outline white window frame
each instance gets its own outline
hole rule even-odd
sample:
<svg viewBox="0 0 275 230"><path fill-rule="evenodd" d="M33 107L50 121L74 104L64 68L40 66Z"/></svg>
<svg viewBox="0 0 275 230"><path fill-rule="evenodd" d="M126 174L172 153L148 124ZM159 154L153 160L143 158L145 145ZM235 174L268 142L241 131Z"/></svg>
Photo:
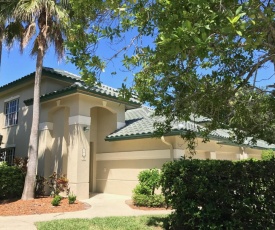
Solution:
<svg viewBox="0 0 275 230"><path fill-rule="evenodd" d="M4 109L5 117L5 127L13 126L18 124L18 120L19 104L19 98L17 98L7 101L5 101Z"/></svg>

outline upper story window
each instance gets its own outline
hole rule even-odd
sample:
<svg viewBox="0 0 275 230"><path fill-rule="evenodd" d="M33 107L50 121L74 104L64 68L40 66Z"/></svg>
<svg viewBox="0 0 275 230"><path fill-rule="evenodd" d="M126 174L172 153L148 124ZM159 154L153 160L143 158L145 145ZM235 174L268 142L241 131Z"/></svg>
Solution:
<svg viewBox="0 0 275 230"><path fill-rule="evenodd" d="M12 100L6 102L5 105L5 126L10 126L19 124L18 123L18 118L19 102L19 98Z"/></svg>

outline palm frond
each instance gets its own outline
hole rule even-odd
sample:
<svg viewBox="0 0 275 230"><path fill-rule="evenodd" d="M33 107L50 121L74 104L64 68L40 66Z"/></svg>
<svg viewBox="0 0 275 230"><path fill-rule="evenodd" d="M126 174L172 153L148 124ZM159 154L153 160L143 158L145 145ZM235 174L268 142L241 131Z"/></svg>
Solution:
<svg viewBox="0 0 275 230"><path fill-rule="evenodd" d="M63 34L61 29L59 28L58 24L54 23L52 27L51 28L49 38L50 36L50 42L53 43L56 55L57 55L59 61L60 60L64 57L65 48L64 45L64 34Z"/></svg>
<svg viewBox="0 0 275 230"><path fill-rule="evenodd" d="M40 14L42 6L44 1L42 0L19 0L13 13L13 15L14 17L23 21L33 21L33 19L38 17Z"/></svg>
<svg viewBox="0 0 275 230"><path fill-rule="evenodd" d="M11 22L5 29L5 42L8 48L10 49L15 41L18 40L21 44L23 36L22 38L22 36L24 32L24 28L20 22L18 21L13 21L15 22Z"/></svg>
<svg viewBox="0 0 275 230"><path fill-rule="evenodd" d="M8 26L5 37L6 44L10 48L15 40L19 41L21 53L33 36L38 32L37 36L34 41L32 49L30 55L36 55L40 45L39 42L43 41L42 44L45 52L52 43L56 54L59 60L63 58L65 52L64 49L64 44L65 32L68 28L69 20L69 0L15 0L16 4L10 18L11 19L8 24ZM36 31L37 28L40 31ZM0 18L1 21L1 15Z"/></svg>
<svg viewBox="0 0 275 230"><path fill-rule="evenodd" d="M20 43L20 48L21 48L23 52L23 50L29 42L34 34L36 33L36 24L37 23L33 22L29 24L25 27L25 30L23 34L23 38L21 44Z"/></svg>
<svg viewBox="0 0 275 230"><path fill-rule="evenodd" d="M38 52L38 46L39 46L38 42L38 38L36 38L33 43L31 51L30 52L31 57L32 56L36 56Z"/></svg>
<svg viewBox="0 0 275 230"><path fill-rule="evenodd" d="M3 46L4 34L5 24L4 23L0 23L0 65L1 67L2 56Z"/></svg>

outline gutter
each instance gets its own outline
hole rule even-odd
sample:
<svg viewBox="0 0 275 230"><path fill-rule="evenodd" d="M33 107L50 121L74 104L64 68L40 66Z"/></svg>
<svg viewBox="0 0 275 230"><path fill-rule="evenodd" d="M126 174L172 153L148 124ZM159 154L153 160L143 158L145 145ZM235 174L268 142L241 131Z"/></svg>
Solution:
<svg viewBox="0 0 275 230"><path fill-rule="evenodd" d="M166 141L164 136L162 136L161 139L161 141L165 144L169 146L170 152L170 158L172 162L174 159L174 150L172 144Z"/></svg>

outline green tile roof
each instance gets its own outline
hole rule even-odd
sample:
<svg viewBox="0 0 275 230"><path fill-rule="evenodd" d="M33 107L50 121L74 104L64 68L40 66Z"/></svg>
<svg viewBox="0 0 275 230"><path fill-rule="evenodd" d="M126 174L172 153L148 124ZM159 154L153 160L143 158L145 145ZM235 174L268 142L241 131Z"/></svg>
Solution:
<svg viewBox="0 0 275 230"><path fill-rule="evenodd" d="M117 130L111 134L107 136L105 140L110 141L133 139L148 138L152 137L154 130L154 122L160 119L153 116L154 110L148 107L142 106L142 107L126 111L125 116L125 121L126 125L120 129ZM199 129L203 129L203 126L199 123L209 121L209 119L203 117L199 117L201 118L197 120L197 123L189 121L185 122L175 122L172 126L172 131L169 135L178 135L182 132L189 130L197 132ZM235 144L229 140L230 136L230 131L223 129L218 129L210 133L210 138L226 144ZM243 146L255 147L260 148L270 148L275 149L275 144L269 145L265 142L261 140L257 141L256 145L252 145L248 142L252 139L248 137ZM191 116L192 120L195 118Z"/></svg>
<svg viewBox="0 0 275 230"><path fill-rule="evenodd" d="M84 81L79 76L66 71L56 69L45 67L44 66L43 70L50 72L54 74L58 74L62 76L64 76L74 81L74 84L68 88L72 87L76 87L80 89L84 90L97 94L108 96L115 98L119 98L119 90L103 84L100 84L92 86L86 85ZM132 95L131 99L130 97L130 102L132 102L136 104L140 104L138 99L136 95ZM65 89L60 90L63 91L67 89ZM45 96L47 95L42 95Z"/></svg>
<svg viewBox="0 0 275 230"><path fill-rule="evenodd" d="M154 129L154 121L161 121L161 118L153 116L154 110L147 107L143 106L139 108L126 111L125 116L125 121L126 125L122 128L107 136L106 140L126 139L145 136L144 137L152 136ZM172 134L181 134L179 132L188 130L197 131L203 128L201 125L190 121L185 122L175 122L172 126ZM216 136L219 137L222 133L217 133Z"/></svg>
<svg viewBox="0 0 275 230"><path fill-rule="evenodd" d="M91 86L86 85L84 81L77 75L61 70L45 67L43 67L42 74L48 77L67 82L71 85L62 89L45 94L41 96L41 102L56 98L61 96L66 95L77 92L95 96L101 98L108 100L116 101L123 104L129 105L129 108L135 108L140 106L139 100L136 95L132 96L129 101L125 101L119 97L119 93L118 89L113 88L106 85L102 84ZM32 73L0 87L0 93L6 90L11 89L19 85L32 81L35 76L35 72ZM33 103L33 99L31 98L24 101L26 105L30 105Z"/></svg>

